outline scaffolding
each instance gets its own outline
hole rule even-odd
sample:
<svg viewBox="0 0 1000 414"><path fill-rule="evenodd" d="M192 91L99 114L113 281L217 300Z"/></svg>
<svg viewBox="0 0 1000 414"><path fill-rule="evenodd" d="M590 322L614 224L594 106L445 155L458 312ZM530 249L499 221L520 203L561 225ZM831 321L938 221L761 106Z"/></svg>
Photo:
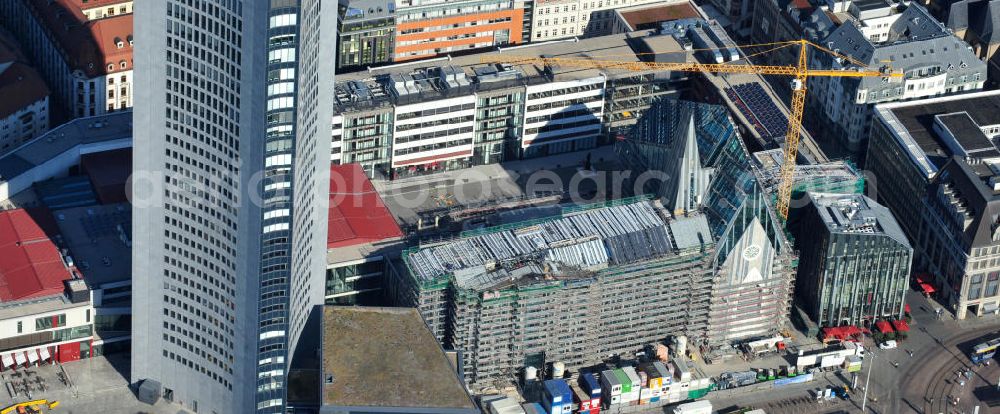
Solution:
<svg viewBox="0 0 1000 414"><path fill-rule="evenodd" d="M661 205L644 196L564 210L562 216L542 222L521 223L477 232L446 244L403 252L403 270L394 282L410 287L394 289L407 299L400 303L416 306L444 346L462 350L464 376L473 389L508 386L533 355L544 354L546 359L577 367L596 365L614 356L630 355L646 346L680 334L699 339L707 335L714 247L706 217L694 216L668 221Z"/></svg>

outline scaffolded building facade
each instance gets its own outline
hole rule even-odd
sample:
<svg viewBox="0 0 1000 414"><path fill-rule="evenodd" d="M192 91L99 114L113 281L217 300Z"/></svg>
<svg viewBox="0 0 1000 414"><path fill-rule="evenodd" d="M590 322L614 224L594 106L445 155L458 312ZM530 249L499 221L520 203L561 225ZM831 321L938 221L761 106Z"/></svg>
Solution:
<svg viewBox="0 0 1000 414"><path fill-rule="evenodd" d="M441 245L404 252L402 267L395 272L397 301L418 307L434 333L445 346L463 351L464 375L473 388L482 388L508 383L523 366L537 360L560 361L574 368L598 364L615 355L629 355L649 344L679 335L703 337L708 325L708 298L711 288L711 261L714 249L707 220L703 215L670 220L657 202L641 197L596 205L565 208L556 216L484 230Z"/></svg>
<svg viewBox="0 0 1000 414"><path fill-rule="evenodd" d="M634 174L662 170L669 179L661 183L655 194L664 197L664 203L674 205L674 214L703 214L707 219L715 248L712 259L712 285L709 300L709 328L698 344L706 360L721 357L732 350L732 344L770 336L778 333L788 320L794 281L796 258L761 182L762 174L751 158L732 122L723 108L712 105L662 99L652 105L627 139L617 144L617 152ZM700 179L706 172L710 177L707 183ZM678 200L676 194L687 194ZM685 177L681 181L670 177Z"/></svg>

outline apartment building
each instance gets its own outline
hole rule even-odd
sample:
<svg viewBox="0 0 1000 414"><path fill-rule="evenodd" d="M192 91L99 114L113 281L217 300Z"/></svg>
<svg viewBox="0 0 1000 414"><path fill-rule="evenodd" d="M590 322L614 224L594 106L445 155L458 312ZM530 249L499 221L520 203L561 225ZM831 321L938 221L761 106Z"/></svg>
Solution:
<svg viewBox="0 0 1000 414"><path fill-rule="evenodd" d="M1000 134L1000 93L993 91L878 105L868 153L867 169L873 172L879 200L892 211L914 248L913 270L926 287L925 292L933 295L960 319L995 313L1000 309L1000 248L995 217L1000 208L1000 152L993 143Z"/></svg>
<svg viewBox="0 0 1000 414"><path fill-rule="evenodd" d="M872 326L876 320L894 320L902 318L904 313L904 298L909 286L913 250L900 227L887 208L862 195L852 194L808 193L808 206L794 211L788 227L796 234L796 243L800 253L796 290L800 305L819 326L832 327L845 325Z"/></svg>
<svg viewBox="0 0 1000 414"><path fill-rule="evenodd" d="M398 65L338 76L331 160L342 164L360 163L371 177L393 178L505 161L588 149L610 141L611 137L632 125L654 98L675 93L685 85L686 75L607 69L542 67L531 64L482 64L479 59L494 56L541 56L545 55L584 56L597 52L638 58L646 53L680 51L682 46L673 38L642 31L640 36L622 34L567 42L523 46L499 53L471 55L429 62Z"/></svg>
<svg viewBox="0 0 1000 414"><path fill-rule="evenodd" d="M131 108L133 101L132 80L133 58L133 20L128 3L107 1L98 3L106 5L98 18L97 9L89 9L88 14L84 14L84 2L77 0L26 0L3 2L0 6L0 20L18 39L27 54L52 90L54 103L65 109L70 117L94 116L113 111ZM114 9L114 14L108 13L108 9Z"/></svg>

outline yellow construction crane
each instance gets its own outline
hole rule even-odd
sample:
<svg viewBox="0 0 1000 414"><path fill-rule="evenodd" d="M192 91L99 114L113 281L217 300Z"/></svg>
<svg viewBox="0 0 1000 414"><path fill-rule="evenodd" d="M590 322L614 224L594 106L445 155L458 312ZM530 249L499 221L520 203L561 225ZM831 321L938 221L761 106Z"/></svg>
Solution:
<svg viewBox="0 0 1000 414"><path fill-rule="evenodd" d="M747 46L779 46L766 52L794 45L800 46L796 65L746 65L726 63L706 64L695 62L682 62L678 63L604 60L580 57L539 57L515 55L494 54L481 57L482 63L531 64L550 66L629 70L634 71L678 71L682 72L737 73L793 76L792 85L791 110L787 131L784 158L780 172L780 182L778 198L778 211L782 218L787 219L792 190L805 101L806 84L808 77L868 77L901 78L903 73L892 72L888 66L877 71L865 70L866 65L847 56L828 49L806 40L752 45ZM809 69L808 64L808 49L809 45L817 49L858 66L853 69Z"/></svg>

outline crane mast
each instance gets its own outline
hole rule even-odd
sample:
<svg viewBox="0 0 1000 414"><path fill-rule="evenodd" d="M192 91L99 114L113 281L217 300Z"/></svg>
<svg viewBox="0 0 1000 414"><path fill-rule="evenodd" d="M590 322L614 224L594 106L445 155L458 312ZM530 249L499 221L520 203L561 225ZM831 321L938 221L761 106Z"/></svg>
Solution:
<svg viewBox="0 0 1000 414"><path fill-rule="evenodd" d="M706 64L698 62L661 62L621 61L574 57L541 57L497 54L481 57L481 63L534 64L548 66L572 67L637 71L670 71L733 74L739 73L750 74L792 76L792 91L789 121L785 137L784 161L781 165L777 204L778 213L783 219L787 219L793 185L807 89L806 84L809 77L868 77L901 78L903 73L893 72L887 67L876 70L864 70L865 64L805 40L771 43L766 45L800 46L796 65L758 65ZM857 65L858 69L810 69L808 55L809 45L824 52Z"/></svg>

